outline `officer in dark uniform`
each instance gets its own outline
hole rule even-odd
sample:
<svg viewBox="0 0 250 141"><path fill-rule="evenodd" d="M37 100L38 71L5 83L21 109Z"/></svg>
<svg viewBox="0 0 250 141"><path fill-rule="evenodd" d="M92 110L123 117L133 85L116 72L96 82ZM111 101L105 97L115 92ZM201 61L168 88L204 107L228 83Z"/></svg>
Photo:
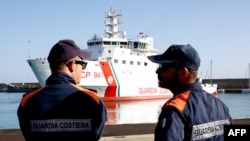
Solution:
<svg viewBox="0 0 250 141"><path fill-rule="evenodd" d="M106 109L102 100L96 92L88 89L83 88L77 85L80 82L82 71L88 65L84 60L89 53L83 51L75 44L73 40L65 39L67 40L61 40L51 48L48 58L52 74L46 81L46 86L27 93L22 97L17 113L21 130L26 141L50 141L54 140L61 141L98 141L102 135L107 117Z"/></svg>
<svg viewBox="0 0 250 141"><path fill-rule="evenodd" d="M190 45L172 45L161 55L148 56L148 59L154 62L159 64L159 68L155 71L158 74L159 86L171 90L174 96L163 105L162 110L159 116L157 125L155 131L155 141L187 141L198 140L221 141L225 140L223 135L224 131L223 124L234 124L230 115L228 107L218 98L210 94L203 90L201 84L197 80L198 69L200 65L200 59L198 54L196 50Z"/></svg>

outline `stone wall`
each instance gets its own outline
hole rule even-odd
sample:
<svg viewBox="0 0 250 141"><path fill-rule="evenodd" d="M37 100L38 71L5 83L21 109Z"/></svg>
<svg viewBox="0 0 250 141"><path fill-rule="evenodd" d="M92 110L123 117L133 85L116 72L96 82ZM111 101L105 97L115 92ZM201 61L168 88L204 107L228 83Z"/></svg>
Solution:
<svg viewBox="0 0 250 141"><path fill-rule="evenodd" d="M238 78L240 79L212 79L212 83L216 83L218 86L218 88L225 89L239 89L250 88L249 81L249 79L244 79ZM210 80L206 79L204 79L203 78L202 83L211 83L211 80L209 79Z"/></svg>

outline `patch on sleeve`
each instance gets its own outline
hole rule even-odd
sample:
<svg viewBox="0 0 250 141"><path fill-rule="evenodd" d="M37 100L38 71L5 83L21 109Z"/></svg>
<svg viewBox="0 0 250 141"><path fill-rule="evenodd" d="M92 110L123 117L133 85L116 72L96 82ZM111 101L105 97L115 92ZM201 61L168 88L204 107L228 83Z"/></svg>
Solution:
<svg viewBox="0 0 250 141"><path fill-rule="evenodd" d="M163 128L164 128L170 124L170 118L168 117L163 117L165 118L161 118L159 122L160 123L160 127Z"/></svg>

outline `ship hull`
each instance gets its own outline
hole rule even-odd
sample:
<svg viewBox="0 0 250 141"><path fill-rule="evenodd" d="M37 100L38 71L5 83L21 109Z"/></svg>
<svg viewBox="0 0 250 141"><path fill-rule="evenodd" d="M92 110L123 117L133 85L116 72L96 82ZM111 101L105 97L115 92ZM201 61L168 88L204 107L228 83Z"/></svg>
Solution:
<svg viewBox="0 0 250 141"><path fill-rule="evenodd" d="M98 94L102 97L104 101L121 101L138 100L161 99L168 99L172 97L172 93L167 89L165 89L158 87L157 79L157 75L155 74L155 70L157 67L157 65L149 62L147 66L135 67L130 67L122 65L116 64L106 61L88 61L87 60L88 64L85 70L83 70L81 80L79 84L82 87L96 90ZM35 75L39 82L40 86L45 86L46 79L48 78L51 73L49 67L48 61L45 59L30 59L27 60Z"/></svg>

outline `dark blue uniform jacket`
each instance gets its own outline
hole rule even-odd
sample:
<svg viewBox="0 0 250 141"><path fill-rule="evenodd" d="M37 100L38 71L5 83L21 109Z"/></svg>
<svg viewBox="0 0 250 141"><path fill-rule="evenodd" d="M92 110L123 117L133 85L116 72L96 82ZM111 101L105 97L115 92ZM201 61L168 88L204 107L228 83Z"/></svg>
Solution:
<svg viewBox="0 0 250 141"><path fill-rule="evenodd" d="M218 98L204 91L199 82L194 82L196 83L191 84L179 89L179 94L166 102L162 108L155 131L155 141L188 141L197 140L201 141L205 140L214 141L223 141L224 139L223 132L224 134L223 125L226 124L233 124L232 118L229 114L229 110L227 106Z"/></svg>
<svg viewBox="0 0 250 141"><path fill-rule="evenodd" d="M96 92L75 85L75 81L65 73L54 73L48 78L46 82L46 86L25 94L22 99L18 108L18 117L21 130L24 136L26 141L49 141L53 140L60 141L95 141L101 138L107 117L106 109L102 100Z"/></svg>

